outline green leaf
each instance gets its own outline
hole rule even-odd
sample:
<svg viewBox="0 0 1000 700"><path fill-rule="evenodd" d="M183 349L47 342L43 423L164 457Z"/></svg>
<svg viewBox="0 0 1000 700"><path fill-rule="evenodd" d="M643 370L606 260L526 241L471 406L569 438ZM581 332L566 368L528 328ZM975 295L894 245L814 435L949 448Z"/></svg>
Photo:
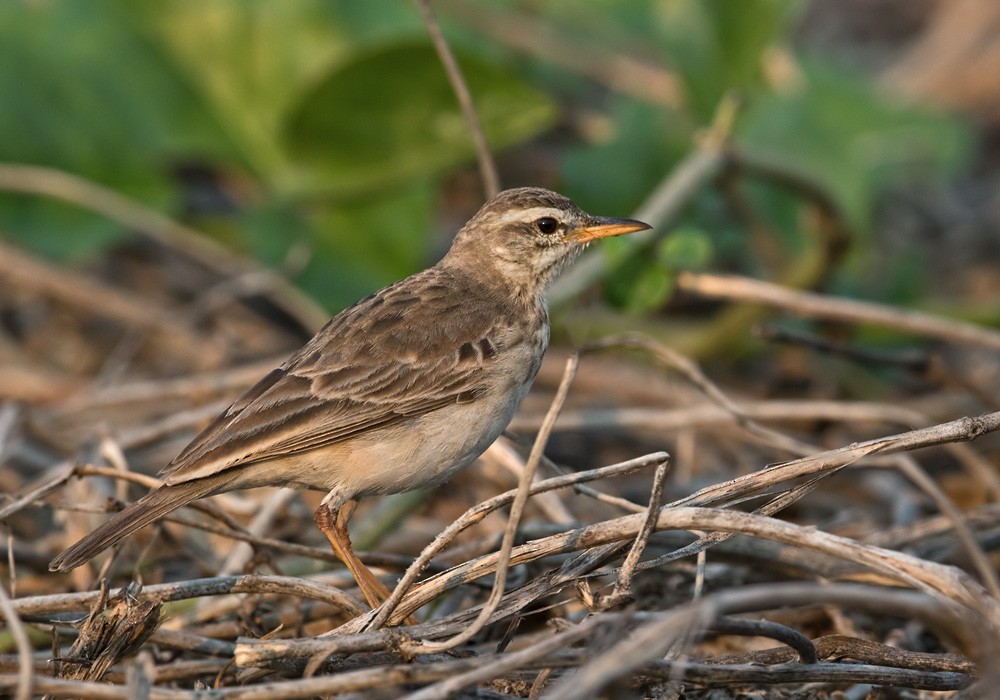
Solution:
<svg viewBox="0 0 1000 700"><path fill-rule="evenodd" d="M429 45L405 43L386 46L352 58L330 74L299 104L288 125L288 144L311 172L305 186L320 191L343 194L372 190L411 180L425 178L471 158L474 152L470 133L438 57ZM546 128L554 118L554 107L544 95L505 70L470 55L460 54L458 58L492 149L496 150L524 140Z"/></svg>
<svg viewBox="0 0 1000 700"><path fill-rule="evenodd" d="M567 148L562 160L561 169L564 192L587 210L608 214L623 215L634 210L670 169L670 164L678 159L691 148L690 134L694 126L680 113L628 100L619 100L612 105L609 131L603 142ZM616 241L607 241L616 246Z"/></svg>
<svg viewBox="0 0 1000 700"><path fill-rule="evenodd" d="M657 245L656 257L665 268L673 270L681 269L692 270L703 270L709 267L714 258L715 246L709 234L702 229L693 227L683 227L673 231Z"/></svg>
<svg viewBox="0 0 1000 700"><path fill-rule="evenodd" d="M402 189L385 191L378 196L315 203L309 212L304 214L302 205L279 204L258 208L242 216L238 224L253 254L271 265L279 265L293 245L304 245L311 255L307 267L295 278L297 284L330 309L342 308L380 287L413 273L429 264L431 248L427 236L435 203L434 188L429 182L419 182Z"/></svg>
<svg viewBox="0 0 1000 700"><path fill-rule="evenodd" d="M780 39L802 3L792 0L698 0L665 0L655 5L652 21L665 52L666 61L680 72L692 106L699 119L707 121L725 93L735 89L755 93L761 86L763 56L766 49Z"/></svg>
<svg viewBox="0 0 1000 700"><path fill-rule="evenodd" d="M672 292L674 284L674 276L662 267L657 265L646 265L632 281L627 298L624 305L625 310L631 313L640 314L659 308L665 302Z"/></svg>
<svg viewBox="0 0 1000 700"><path fill-rule="evenodd" d="M163 165L155 161L169 148L207 148L219 135L204 127L204 116L186 87L136 33L114 3L98 3L103 11L97 12L92 6L69 2L0 4L0 100L5 106L0 112L0 157L8 160L56 166L84 174L107 183L131 180L137 176L148 183Z"/></svg>
<svg viewBox="0 0 1000 700"><path fill-rule="evenodd" d="M355 45L365 45L370 43L396 40L405 35L420 37L426 37L426 30L412 2L358 2L358 0L324 0L324 3L332 7L339 23Z"/></svg>
<svg viewBox="0 0 1000 700"><path fill-rule="evenodd" d="M291 168L279 138L287 111L297 102L306 86L318 79L335 60L351 52L354 38L338 21L334 8L323 0L297 0L291 3L268 0L151 0L132 1L125 4L150 39L171 62L212 113L246 165L269 184L280 186Z"/></svg>
<svg viewBox="0 0 1000 700"><path fill-rule="evenodd" d="M874 197L888 185L914 175L953 170L964 162L970 149L970 136L957 120L920 108L894 104L855 77L817 62L804 61L804 84L794 92L769 96L754 102L739 125L738 140L747 152L813 178L832 193L856 228L863 229L867 226Z"/></svg>
<svg viewBox="0 0 1000 700"><path fill-rule="evenodd" d="M197 150L220 152L214 145L221 140L187 88L135 31L115 2L76 3L72 2L0 3L0 105L0 160L55 167L79 174L152 205L163 205L169 198L171 187L169 170L178 151ZM0 193L0 227L21 244L45 254L73 258L87 255L123 236L120 225L85 211L42 197Z"/></svg>
<svg viewBox="0 0 1000 700"><path fill-rule="evenodd" d="M402 188L380 192L377 196L360 197L326 204L319 213L317 222L322 239L338 251L341 261L363 262L374 272L376 281L380 287L426 267L431 250L428 232L432 230L432 220L436 202L436 189L430 181L419 181Z"/></svg>
<svg viewBox="0 0 1000 700"><path fill-rule="evenodd" d="M614 264L605 279L603 292L606 300L615 307L637 314L656 309L666 301L673 289L674 275L651 256L632 255Z"/></svg>

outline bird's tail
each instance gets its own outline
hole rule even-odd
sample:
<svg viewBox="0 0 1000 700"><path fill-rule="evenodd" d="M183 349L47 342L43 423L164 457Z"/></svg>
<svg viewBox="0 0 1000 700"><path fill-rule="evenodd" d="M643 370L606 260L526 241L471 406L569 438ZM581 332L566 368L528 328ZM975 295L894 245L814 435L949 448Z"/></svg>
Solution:
<svg viewBox="0 0 1000 700"><path fill-rule="evenodd" d="M210 477L172 485L160 486L114 515L93 531L60 554L49 565L50 571L69 571L84 563L137 530L170 512L194 500L215 492L221 481Z"/></svg>

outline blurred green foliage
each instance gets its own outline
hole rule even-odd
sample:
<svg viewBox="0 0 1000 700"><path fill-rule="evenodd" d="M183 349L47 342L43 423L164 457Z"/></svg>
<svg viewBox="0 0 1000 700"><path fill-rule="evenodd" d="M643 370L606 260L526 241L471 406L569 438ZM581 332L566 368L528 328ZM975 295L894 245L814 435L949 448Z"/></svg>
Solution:
<svg viewBox="0 0 1000 700"><path fill-rule="evenodd" d="M0 3L0 160L57 167L104 184L174 216L178 216L275 266L296 246L307 245L312 257L296 281L332 308L427 264L433 252L430 233L443 177L473 163L472 143L454 97L412 4L404 0L112 0ZM957 121L918 107L895 104L862 78L845 73L820 56L795 54L788 38L803 3L790 0L594 0L491 0L489 8L533 15L571 43L644 53L676 72L687 96L683 105L667 108L599 88L570 71L515 53L449 22L446 3L438 10L466 76L494 152L551 139L560 188L590 210L621 215L633 210L692 146L724 95L738 90L747 103L734 136L738 146L755 157L803 174L825 187L862 238L878 193L903 178L947 175L966 162L969 138ZM609 301L634 312L661 306L671 291L674 268L739 264L749 271L775 264L774 255L763 261L723 193L709 187L688 205L673 236L648 255L615 258L613 241L606 248L615 265L605 290ZM0 193L0 231L31 248L63 259L90 256L128 233L93 214L37 197ZM740 192L789 266L816 241L802 230L802 199L767 183L747 183ZM228 206L191 208L193 183L183 173L192 167L211 174ZM601 114L608 128L549 137L577 111ZM894 285L894 293L915 294L910 285Z"/></svg>

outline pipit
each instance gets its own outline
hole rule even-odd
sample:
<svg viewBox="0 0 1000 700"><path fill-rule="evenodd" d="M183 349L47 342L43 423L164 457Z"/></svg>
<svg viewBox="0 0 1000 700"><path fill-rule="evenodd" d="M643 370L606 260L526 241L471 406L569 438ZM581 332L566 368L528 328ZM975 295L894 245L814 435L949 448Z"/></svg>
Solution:
<svg viewBox="0 0 1000 700"><path fill-rule="evenodd" d="M525 396L539 368L548 343L549 321L544 293L552 279L589 241L650 228L637 220L591 216L559 194L538 187L505 190L487 202L457 234L448 253L433 267L380 290L338 314L282 366L272 371L221 414L162 471L163 484L117 514L51 561L51 571L71 570L147 524L196 499L231 490L262 486L288 486L328 492L313 517L338 557L346 564L372 608L378 605L389 592L353 553L346 525L358 497L396 493L441 483L481 455L506 427Z"/></svg>

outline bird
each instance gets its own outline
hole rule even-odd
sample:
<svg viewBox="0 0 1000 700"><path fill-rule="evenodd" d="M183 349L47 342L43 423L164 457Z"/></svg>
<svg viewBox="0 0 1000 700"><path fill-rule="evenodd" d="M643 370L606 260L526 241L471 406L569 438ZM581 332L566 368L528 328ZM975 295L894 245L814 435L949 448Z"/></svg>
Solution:
<svg viewBox="0 0 1000 700"><path fill-rule="evenodd" d="M531 386L548 345L550 327L545 293L556 275L593 240L652 228L639 220L591 216L563 195L536 186L505 190L489 199L456 234L447 253L433 266L380 290L338 313L288 360L262 378L216 418L160 472L163 483L117 513L51 561L50 571L70 571L148 524L197 499L236 489L273 485L326 491L313 518L373 609L388 597L387 589L353 552L346 524L359 498L438 485L479 457L503 432Z"/></svg>

